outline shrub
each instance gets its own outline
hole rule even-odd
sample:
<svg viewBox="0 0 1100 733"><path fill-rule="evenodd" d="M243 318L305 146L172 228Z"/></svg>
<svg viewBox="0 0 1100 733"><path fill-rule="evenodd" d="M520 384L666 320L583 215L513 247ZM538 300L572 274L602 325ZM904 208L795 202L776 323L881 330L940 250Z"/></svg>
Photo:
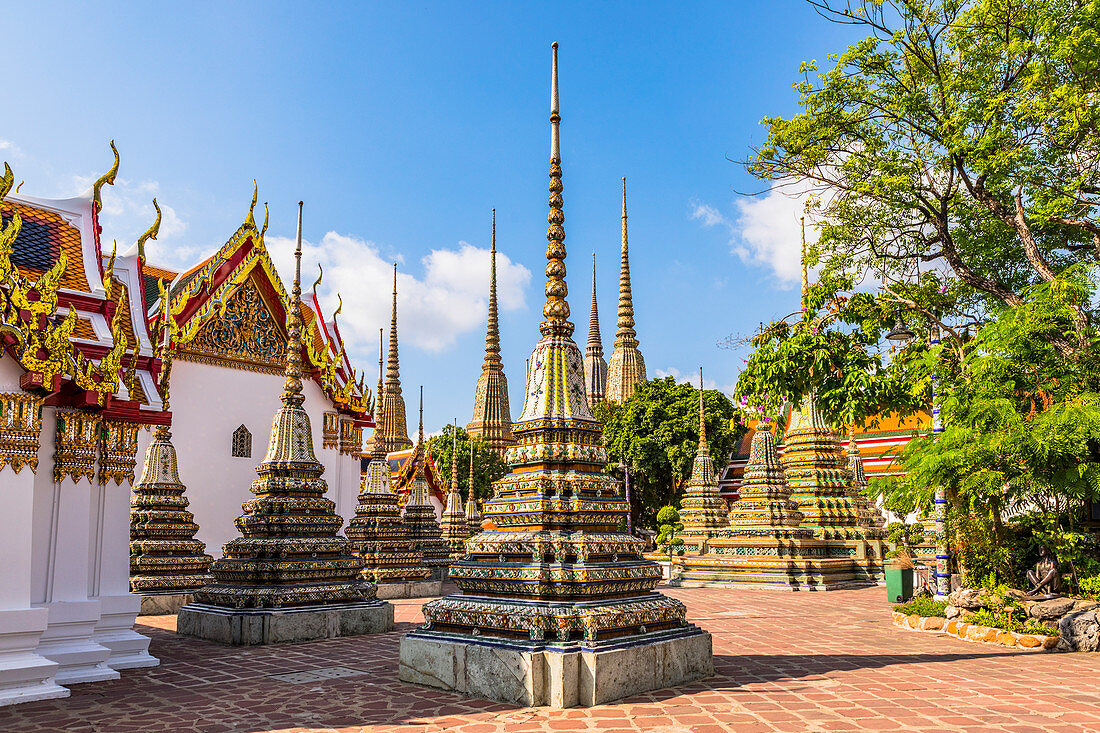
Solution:
<svg viewBox="0 0 1100 733"><path fill-rule="evenodd" d="M909 615L916 615L924 617L946 617L945 610L947 605L947 601L937 601L927 597L916 597L904 603L895 605L893 610Z"/></svg>
<svg viewBox="0 0 1100 733"><path fill-rule="evenodd" d="M1081 594L1086 596L1095 600L1100 600L1100 574L1081 579L1079 583L1079 589Z"/></svg>

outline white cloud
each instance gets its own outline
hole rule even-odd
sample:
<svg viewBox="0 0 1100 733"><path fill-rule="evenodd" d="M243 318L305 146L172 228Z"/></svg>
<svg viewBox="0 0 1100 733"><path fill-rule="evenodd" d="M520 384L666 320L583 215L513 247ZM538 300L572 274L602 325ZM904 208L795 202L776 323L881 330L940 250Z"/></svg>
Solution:
<svg viewBox="0 0 1100 733"><path fill-rule="evenodd" d="M18 158L22 157L22 150L14 142L1 138L0 139L0 151L3 151L3 154L14 158Z"/></svg>
<svg viewBox="0 0 1100 733"><path fill-rule="evenodd" d="M685 374L675 367L669 367L664 369L657 369L654 376L658 378L673 377L677 383L688 384L698 389L698 373L690 374ZM735 385L719 385L715 380L706 378L704 374L703 384L705 389L710 390L718 390L728 395L734 394L735 389Z"/></svg>
<svg viewBox="0 0 1100 733"><path fill-rule="evenodd" d="M805 191L796 187L775 190L758 197L744 197L733 202L734 214L731 218L710 204L693 202L690 217L708 228L719 226L728 230L731 252L748 265L768 268L780 287L787 289L796 286L800 281L800 218L803 214ZM807 221L806 234L808 244L815 243L817 236L815 228Z"/></svg>
<svg viewBox="0 0 1100 733"><path fill-rule="evenodd" d="M424 275L417 277L399 266L398 279L399 334L402 345L411 344L430 351L442 351L453 345L459 335L484 327L487 311L489 252L461 241L456 249L437 248L421 259ZM361 346L362 353L373 353L380 326L388 329L390 319L393 258L384 255L377 244L360 238L329 231L318 243L303 241L303 289L307 291L317 275L317 262L324 268L324 277L317 294L328 320L337 305L337 292L343 297L343 309L339 318L341 331L347 343ZM498 252L497 265L499 307L505 311L525 308L525 290L531 278L531 271ZM292 238L267 235L267 246L286 285L290 286L293 275L293 242Z"/></svg>

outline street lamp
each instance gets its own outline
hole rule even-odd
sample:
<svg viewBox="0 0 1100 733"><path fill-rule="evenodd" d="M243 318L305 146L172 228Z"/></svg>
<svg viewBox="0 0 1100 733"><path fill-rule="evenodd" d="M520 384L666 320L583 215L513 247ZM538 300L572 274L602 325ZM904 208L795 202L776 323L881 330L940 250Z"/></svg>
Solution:
<svg viewBox="0 0 1100 733"><path fill-rule="evenodd" d="M897 342L908 342L916 336L915 332L907 326L902 318L900 308L896 316L894 325L891 331L886 335L886 339Z"/></svg>

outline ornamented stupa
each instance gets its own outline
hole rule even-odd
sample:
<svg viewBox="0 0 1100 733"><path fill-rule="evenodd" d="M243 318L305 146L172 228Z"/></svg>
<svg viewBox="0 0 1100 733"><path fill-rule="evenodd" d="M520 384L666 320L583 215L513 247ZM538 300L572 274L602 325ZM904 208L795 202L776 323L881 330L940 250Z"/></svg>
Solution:
<svg viewBox="0 0 1100 733"><path fill-rule="evenodd" d="M483 520L479 509L474 486L474 451L472 443L471 445L469 467L468 490L468 496L465 508L465 515L468 527L467 534L467 538L473 536L481 531L481 525Z"/></svg>
<svg viewBox="0 0 1100 733"><path fill-rule="evenodd" d="M725 501L720 498L716 471L707 446L703 393L702 369L700 369L699 412L699 443L691 474L686 486L686 492L681 502L680 516L684 526L683 535L708 535L715 534L727 526L727 507Z"/></svg>
<svg viewBox="0 0 1100 733"><path fill-rule="evenodd" d="M397 295L397 267L395 263L394 272L391 319L389 345L384 393L380 393L377 400L380 404L371 446L372 454L378 449L375 444L381 441L381 447L386 454L407 449L413 446L408 436L405 403L403 398L400 377L398 344Z"/></svg>
<svg viewBox="0 0 1100 733"><path fill-rule="evenodd" d="M483 531L466 542L467 556L451 565L450 576L462 592L424 605L425 626L401 639L400 679L522 705L587 706L713 674L709 635L686 622L683 603L653 592L661 574L657 565L641 557L643 542L623 532L628 507L618 482L603 471L606 461L599 424L591 415L585 395L581 352L574 342L567 301L557 83L557 46L555 42L551 104L551 147L546 282L541 337L532 354L522 417L512 427L519 444L506 452L512 472L494 483L494 496L485 505L485 514L497 529Z"/></svg>
<svg viewBox="0 0 1100 733"><path fill-rule="evenodd" d="M193 537L199 528L187 507L186 488L179 478L176 452L171 440L171 433L168 425L158 425L147 451L140 479L133 487L130 522L130 592L142 595L142 613L173 613L192 600L192 594L211 580L210 569L213 558L205 552L205 544ZM162 362L159 389L165 412L170 410L170 377L171 369L170 320L165 297L164 339L160 354Z"/></svg>
<svg viewBox="0 0 1100 733"><path fill-rule="evenodd" d="M880 540L885 538L885 529L886 519L879 507L871 502L862 492L868 486L868 482L862 458L858 447L855 441L854 430L850 430L849 435L849 440L846 452L848 469L851 475L852 496L861 515L864 527L868 532L867 536L872 539Z"/></svg>
<svg viewBox="0 0 1100 733"><path fill-rule="evenodd" d="M493 208L490 280L486 340L482 372L476 386L473 418L467 426L467 431L471 438L480 438L486 441L493 450L502 453L516 442L511 430L512 422L510 412L507 379L504 373L500 351L497 300L495 223L495 210Z"/></svg>
<svg viewBox="0 0 1100 733"><path fill-rule="evenodd" d="M772 537L782 539L807 539L813 536L811 529L800 526L803 517L796 502L791 499L790 492L780 461L772 433L761 429L754 434L750 449L749 462L745 469L738 499L733 504L728 515L729 525L734 536L757 537Z"/></svg>
<svg viewBox="0 0 1100 733"><path fill-rule="evenodd" d="M325 497L324 466L315 457L310 419L303 407L302 366L302 339L300 268L301 261L302 205L299 201L295 274L287 320L286 379L279 409L274 416L269 447L250 489L256 497L244 503L236 525L242 536L224 544L223 557L212 564L214 582L195 593L196 602L181 609L177 624L179 633L239 645L260 644L386 631L393 626L393 607L375 598L375 585L360 578L362 564L346 538L338 534L342 523L333 501Z"/></svg>
<svg viewBox="0 0 1100 733"><path fill-rule="evenodd" d="M371 459L363 478L355 512L345 532L354 549L364 564L363 577L377 583L379 597L399 597L399 593L391 591L385 586L423 580L431 574L430 569L423 565L420 552L412 548L398 504L398 498L391 485L390 471L386 456L380 445L372 443ZM382 363L382 333L380 329L379 385L376 395L381 395L383 390ZM376 397L376 410L382 401Z"/></svg>
<svg viewBox="0 0 1100 733"><path fill-rule="evenodd" d="M605 399L608 367L604 357L602 338L600 333L596 287L596 256L593 252L592 293L592 300L590 308L590 324L583 365L584 369L585 386L588 403L590 407Z"/></svg>
<svg viewBox="0 0 1100 733"><path fill-rule="evenodd" d="M464 507L458 487L457 448L457 422L452 433L451 476L446 505L442 513L440 525L442 537L449 550L449 558L454 559L459 559L465 556L465 541L470 535Z"/></svg>
<svg viewBox="0 0 1100 733"><path fill-rule="evenodd" d="M621 403L633 394L635 385L646 380L646 372L644 360L639 348L635 325L630 276L626 200L626 177L621 180L623 185L622 200L622 223L620 277L617 329L616 337L608 366L607 384L604 397L612 402Z"/></svg>
<svg viewBox="0 0 1100 733"><path fill-rule="evenodd" d="M435 510L429 499L429 490L425 473L424 464L428 459L427 447L424 440L423 425L423 387L420 389L420 415L418 437L414 454L408 459L416 462L409 498L405 505L403 517L411 546L421 553L423 564L431 569L434 579L441 579L441 569L450 564L450 548L443 539L440 525L436 518Z"/></svg>

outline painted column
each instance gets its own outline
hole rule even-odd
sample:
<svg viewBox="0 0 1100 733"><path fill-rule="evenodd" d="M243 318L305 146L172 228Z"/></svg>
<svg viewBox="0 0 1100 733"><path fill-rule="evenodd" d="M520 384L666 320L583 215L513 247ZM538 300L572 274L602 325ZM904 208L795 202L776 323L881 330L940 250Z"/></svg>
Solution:
<svg viewBox="0 0 1100 733"><path fill-rule="evenodd" d="M48 623L37 652L60 665L55 678L60 685L118 679L120 674L105 663L112 651L92 638L101 616L100 600L89 598L89 579L92 517L92 507L98 504L98 491L94 484L99 418L92 413L45 407L43 411L43 435L50 437L40 451L40 469L35 477L32 572L33 581L32 600L39 606L48 610Z"/></svg>
<svg viewBox="0 0 1100 733"><path fill-rule="evenodd" d="M69 691L56 683L55 676L59 665L35 652L48 623L49 610L32 606L32 560L33 552L32 521L34 506L35 475L39 465L41 426L41 400L17 389L18 375L8 375L5 368L5 392L0 395L0 474L3 490L0 500L0 601L0 706L22 702L68 697ZM49 471L48 462L42 470Z"/></svg>
<svg viewBox="0 0 1100 733"><path fill-rule="evenodd" d="M129 553L130 501L138 444L139 425L112 421L100 421L99 470L93 485L93 503L90 521L90 538L88 596L101 603L101 617L94 630L93 640L111 650L106 665L115 670L155 666L160 662L148 653L149 638L132 630L140 608L140 595L129 593ZM149 441L148 431L143 431L144 443Z"/></svg>
<svg viewBox="0 0 1100 733"><path fill-rule="evenodd" d="M947 534L947 503L945 487L937 484L934 501L934 517L936 529L936 559L934 575L935 597L943 601L950 592L949 552ZM938 439L939 434L944 431L940 411L938 374L934 372L932 376L932 430L934 439ZM933 349L940 344L940 333L937 325L932 324L930 340Z"/></svg>

